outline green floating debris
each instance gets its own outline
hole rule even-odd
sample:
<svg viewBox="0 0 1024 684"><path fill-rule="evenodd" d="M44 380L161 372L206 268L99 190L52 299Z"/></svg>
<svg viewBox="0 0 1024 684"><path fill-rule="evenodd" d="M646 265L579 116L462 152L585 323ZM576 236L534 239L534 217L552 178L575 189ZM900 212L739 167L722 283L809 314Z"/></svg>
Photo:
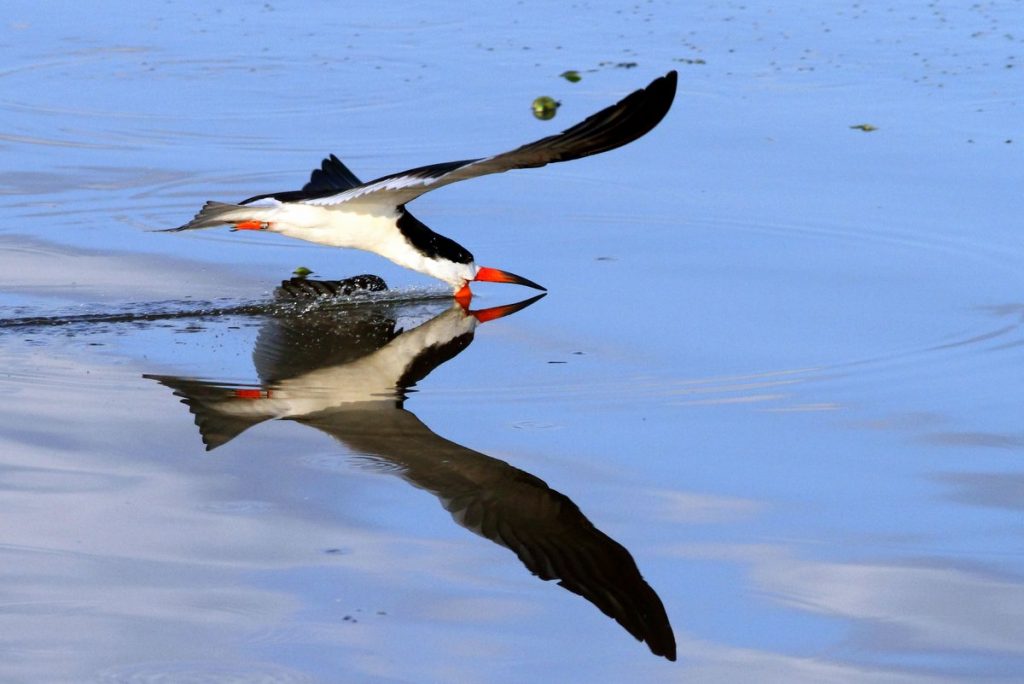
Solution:
<svg viewBox="0 0 1024 684"><path fill-rule="evenodd" d="M866 123L854 125L849 126L851 129L864 131L865 132L870 132L878 130L876 126Z"/></svg>
<svg viewBox="0 0 1024 684"><path fill-rule="evenodd" d="M559 75L559 76L572 83L576 83L582 80L582 76L580 74L577 70L568 70Z"/></svg>
<svg viewBox="0 0 1024 684"><path fill-rule="evenodd" d="M303 266L299 266L293 271L293 275L299 278L304 278L313 273L311 269Z"/></svg>
<svg viewBox="0 0 1024 684"><path fill-rule="evenodd" d="M560 103L548 96L540 96L533 101L532 106L532 110L535 117L541 120L551 120L555 115Z"/></svg>

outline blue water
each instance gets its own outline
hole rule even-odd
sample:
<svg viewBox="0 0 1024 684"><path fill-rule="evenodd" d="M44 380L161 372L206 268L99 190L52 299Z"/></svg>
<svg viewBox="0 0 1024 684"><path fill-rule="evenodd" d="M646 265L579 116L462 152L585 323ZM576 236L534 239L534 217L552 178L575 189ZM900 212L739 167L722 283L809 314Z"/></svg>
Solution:
<svg viewBox="0 0 1024 684"><path fill-rule="evenodd" d="M197 379L221 388L266 389L253 355L273 313L0 328L0 680L16 682L295 681L523 681L858 682L1019 681L1024 670L1024 491L1022 246L1024 10L1016 3L575 3L520 2L473 8L402 3L360 9L333 3L8 3L0 29L0 318L219 308L261 301L300 264L326 279L375 272L408 296L441 295L443 286L375 257L245 232L152 233L187 221L202 203L300 187L325 155L335 153L365 179L419 165L495 153L561 130L673 68L681 77L674 109L649 136L607 155L453 185L415 201L418 218L469 247L482 264L517 272L548 287L550 295L521 312L476 327L472 343L407 389L403 412L392 404L353 424L373 427L410 415L424 427L383 454L312 421L275 414L207 453L193 416L168 387L142 375ZM663 605L679 651L676 663L657 656L584 598L535 577L514 553L457 521L399 450L428 472L440 439L544 481L625 550ZM406 335L446 313L446 300L385 308ZM499 284L480 286L474 307L502 305L533 293ZM563 103L552 122L533 119L529 103L544 94ZM310 368L353 368L321 357ZM558 78L567 68L581 71L579 84ZM311 398L335 388L313 383Z"/></svg>

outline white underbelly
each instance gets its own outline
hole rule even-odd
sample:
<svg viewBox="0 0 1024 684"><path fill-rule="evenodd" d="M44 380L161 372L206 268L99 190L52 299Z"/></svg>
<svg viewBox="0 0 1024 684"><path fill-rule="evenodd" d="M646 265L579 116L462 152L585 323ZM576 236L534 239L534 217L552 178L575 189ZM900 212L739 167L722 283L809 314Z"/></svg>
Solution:
<svg viewBox="0 0 1024 684"><path fill-rule="evenodd" d="M364 213L297 204L279 207L269 218L270 230L291 237L325 245L367 250L380 253L382 249L393 245L398 240L406 242L396 226L397 215Z"/></svg>
<svg viewBox="0 0 1024 684"><path fill-rule="evenodd" d="M259 218L268 224L268 230L290 237L329 246L364 250L378 254L401 266L439 278L457 288L474 277L476 269L473 263L465 264L427 257L413 246L397 227L398 214L394 211L358 211L355 206L351 209L330 209L318 206L299 204L283 204L269 210Z"/></svg>

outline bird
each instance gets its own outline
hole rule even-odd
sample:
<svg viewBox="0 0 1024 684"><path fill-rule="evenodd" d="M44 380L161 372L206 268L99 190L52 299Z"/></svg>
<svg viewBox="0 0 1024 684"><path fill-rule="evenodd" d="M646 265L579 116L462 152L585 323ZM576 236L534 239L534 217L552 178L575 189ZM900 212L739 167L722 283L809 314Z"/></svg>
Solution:
<svg viewBox="0 0 1024 684"><path fill-rule="evenodd" d="M615 149L633 141L648 133L664 118L673 103L677 86L677 72L673 70L566 130L502 153L486 157L426 165L363 182L334 154L324 159L301 190L260 194L234 204L209 200L189 223L157 232L175 232L229 225L238 230L268 231L315 243L376 253L403 267L437 278L451 286L456 300L465 303L473 297L468 283L475 281L510 283L547 291L542 286L526 278L494 268L478 266L470 250L431 229L408 212L406 204L428 192L459 181L516 169L541 167L550 163L568 161Z"/></svg>
<svg viewBox="0 0 1024 684"><path fill-rule="evenodd" d="M472 310L455 303L414 328L399 325L423 310L415 303L371 302L350 310L315 309L299 312L285 307L266 316L254 343L253 360L260 384L230 384L187 376L143 375L170 389L189 408L207 451L223 446L251 427L269 420L287 420L316 429L343 444L366 468L400 476L412 485L433 494L459 525L490 541L510 549L530 572L588 600L656 654L675 661L677 644L662 600L643 577L630 551L596 527L572 500L533 474L436 434L405 405L414 387L439 366L455 358L472 343L478 325L516 313L546 295L540 294L516 304ZM295 288L294 282L282 290L281 297L315 295Z"/></svg>

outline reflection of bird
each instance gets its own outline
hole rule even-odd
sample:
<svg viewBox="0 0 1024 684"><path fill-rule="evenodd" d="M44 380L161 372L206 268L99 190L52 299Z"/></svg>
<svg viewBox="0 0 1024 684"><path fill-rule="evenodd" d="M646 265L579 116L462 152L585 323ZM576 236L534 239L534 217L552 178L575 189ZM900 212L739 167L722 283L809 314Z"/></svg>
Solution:
<svg viewBox="0 0 1024 684"><path fill-rule="evenodd" d="M208 450L224 444L249 427L269 419L290 419L319 429L382 468L435 495L460 525L513 551L531 572L587 599L641 641L646 641L653 653L675 660L674 636L661 600L644 580L628 550L596 528L570 499L527 472L438 436L403 406L406 391L439 365L457 355L471 343L478 323L514 313L544 295L518 304L470 312L457 305L409 331L395 330L398 310L378 306L357 308L351 316L308 311L300 315L270 317L259 333L253 359L262 382L258 388L230 387L195 379L169 376L147 376L170 388L190 408Z"/></svg>
<svg viewBox="0 0 1024 684"><path fill-rule="evenodd" d="M434 232L407 212L405 204L430 191L455 182L489 174L571 160L614 149L639 138L656 126L669 110L676 91L677 73L673 71L563 132L490 157L435 164L392 174L363 183L333 154L324 161L301 190L259 195L234 204L209 201L189 223L170 231L195 229L232 224L236 229L265 230L325 245L360 249L376 253L400 265L450 283L461 301L470 298L468 283L475 280L513 283L545 289L529 280L497 269L476 266L472 254L456 242Z"/></svg>

